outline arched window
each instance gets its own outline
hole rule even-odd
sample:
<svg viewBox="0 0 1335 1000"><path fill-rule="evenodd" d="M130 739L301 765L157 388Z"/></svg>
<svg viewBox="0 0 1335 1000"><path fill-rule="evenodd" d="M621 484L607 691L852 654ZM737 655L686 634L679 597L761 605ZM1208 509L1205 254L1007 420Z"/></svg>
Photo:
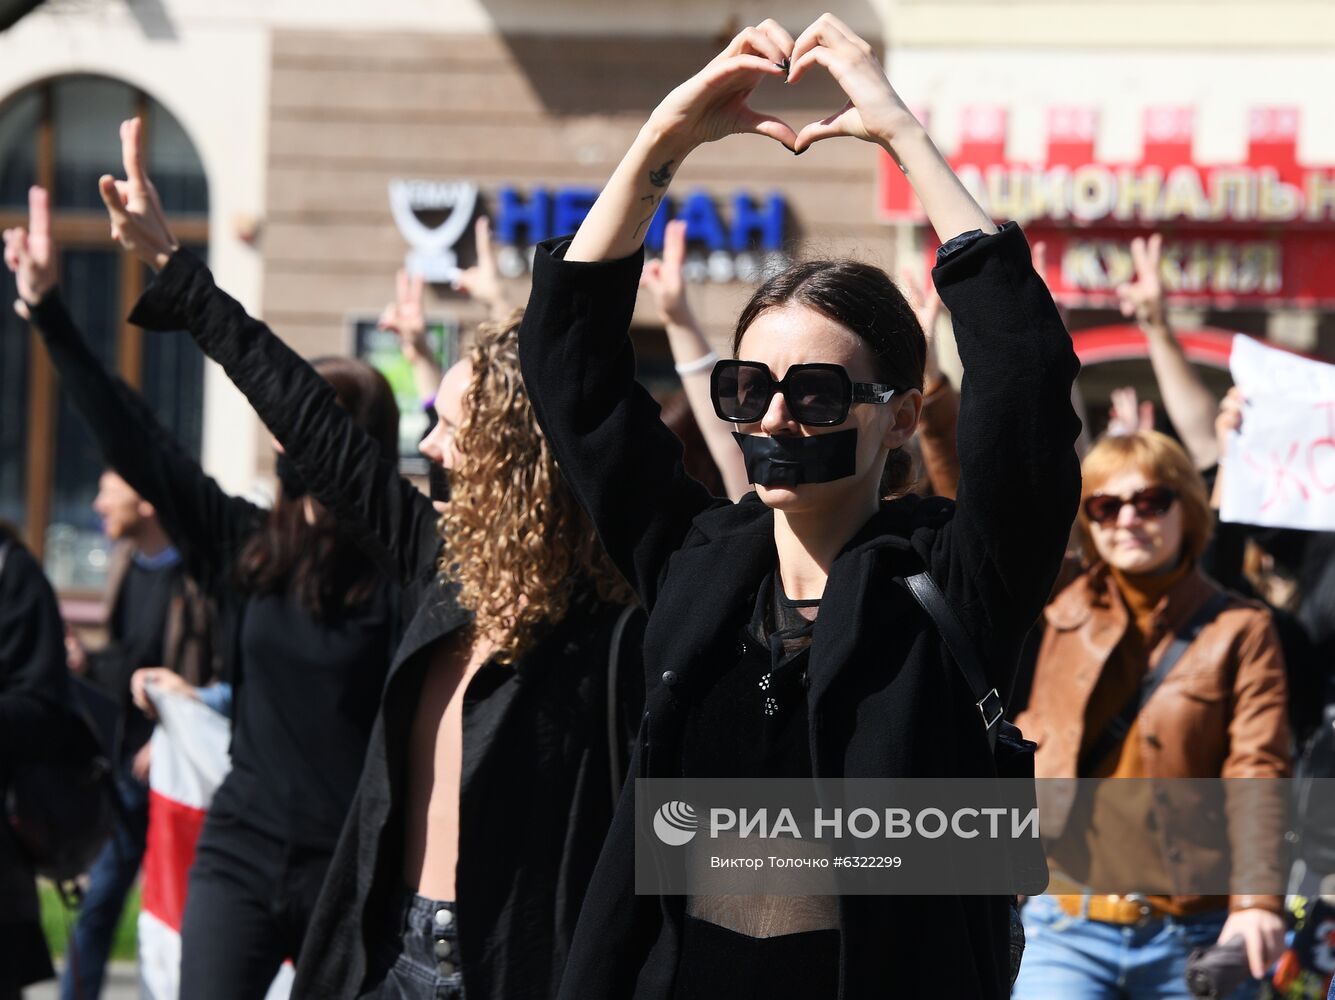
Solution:
<svg viewBox="0 0 1335 1000"><path fill-rule="evenodd" d="M79 75L56 78L26 89L0 104L0 228L26 224L27 188L37 182L52 192L53 235L60 250L60 286L71 312L98 355L130 384L142 390L160 418L188 450L199 453L202 414L202 358L188 337L145 335L124 320L149 277L144 266L112 244L96 184L102 173L122 174L118 124L137 113L145 120L148 165L178 239L201 255L207 252L208 189L203 167L189 139L176 119L150 96L123 82L100 76ZM65 591L97 588L107 548L91 506L102 467L100 455L69 404L61 398L50 365L31 332L6 304L0 311L0 517L20 526L32 548L42 553L52 582Z"/></svg>

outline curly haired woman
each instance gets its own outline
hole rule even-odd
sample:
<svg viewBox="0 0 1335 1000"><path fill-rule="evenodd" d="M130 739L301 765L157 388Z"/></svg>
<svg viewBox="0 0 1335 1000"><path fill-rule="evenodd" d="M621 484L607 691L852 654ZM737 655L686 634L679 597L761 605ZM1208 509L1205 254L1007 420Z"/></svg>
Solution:
<svg viewBox="0 0 1335 1000"><path fill-rule="evenodd" d="M634 661L609 669L621 647L639 649L625 627L629 590L603 555L535 420L518 370L516 319L483 327L469 356L446 372L434 401L439 422L420 447L432 465L433 501L398 474L396 459L352 422L311 367L219 288L199 260L177 247L138 160L127 160L128 182L103 178L102 191L120 242L159 272L131 317L153 330L187 329L244 393L280 443L309 489L393 579L402 582L407 626L386 682L358 790L299 959L294 996L334 998L544 997L554 995L585 890L612 814L620 748L630 739L612 724L637 721L643 680Z"/></svg>

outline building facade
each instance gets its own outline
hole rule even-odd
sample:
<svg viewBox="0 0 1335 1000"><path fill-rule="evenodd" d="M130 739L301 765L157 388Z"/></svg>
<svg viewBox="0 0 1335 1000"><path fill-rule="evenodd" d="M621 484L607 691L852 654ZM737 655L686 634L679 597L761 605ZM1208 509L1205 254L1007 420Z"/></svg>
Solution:
<svg viewBox="0 0 1335 1000"><path fill-rule="evenodd" d="M120 173L115 123L139 111L148 121L151 169L183 241L206 255L219 283L305 354L386 353L372 331L402 265L422 270L432 282L429 305L452 351L483 311L450 289L449 275L474 261L471 220L491 216L511 299L523 303L533 243L573 229L653 105L744 25L772 15L797 34L820 10L796 3L566 4L522 0L383 0L377 3L236 0L222 6L195 0L51 0L0 37L0 214L6 227L21 222L29 183L53 186L65 292L104 357L137 387L226 488L243 493L268 479L268 438L238 395L186 338L142 334L123 321L146 276L111 248L93 184L102 172ZM1222 387L1230 332L1246 331L1316 355L1335 355L1335 105L1326 96L1335 65L1335 11L1326 3L1143 2L1043 4L1012 0L858 0L835 11L882 50L895 84L994 215L1018 218L1047 245L1046 268L1086 361L1085 394L1097 407L1113 384L1147 384L1142 343L1116 312L1113 289L1127 274L1130 237L1163 230L1174 314L1192 355ZM935 242L891 161L863 143L826 141L797 159L762 138L746 135L700 149L681 172L648 240L652 251L669 215L688 220L692 301L709 337L723 348L738 308L764 269L795 255L852 253L891 269L924 270ZM67 595L95 585L102 550L89 506L99 469L35 342L12 315L0 333L0 516L20 524ZM766 82L753 102L799 126L844 103L830 78L815 72L795 88ZM673 377L655 315L642 302L635 333L645 380L666 387Z"/></svg>

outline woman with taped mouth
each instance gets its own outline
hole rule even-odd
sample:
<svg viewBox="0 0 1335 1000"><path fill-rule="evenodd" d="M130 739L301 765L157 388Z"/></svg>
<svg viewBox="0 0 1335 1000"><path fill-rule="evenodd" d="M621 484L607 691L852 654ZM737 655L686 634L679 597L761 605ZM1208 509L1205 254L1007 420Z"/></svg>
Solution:
<svg viewBox="0 0 1335 1000"><path fill-rule="evenodd" d="M1060 563L1080 492L1070 388L1079 364L1018 227L997 227L973 200L892 88L871 48L839 20L825 14L795 40L772 20L741 32L719 56L665 98L648 120L576 235L541 245L519 341L525 381L558 461L611 555L650 611L644 647L647 688L632 777L991 777L995 764L979 709L934 625L895 578L929 570L986 660L992 686L1006 692L1023 635L1040 612ZM862 138L888 150L905 169L942 243L933 277L954 324L966 371L958 435L962 473L957 502L903 495L905 445L919 422L924 336L903 296L883 272L855 261L800 262L761 286L736 322L735 359L720 361L712 377L717 415L734 423L755 491L734 505L712 499L682 471L679 449L635 378L629 336L645 227L672 180L696 146L747 131L777 140L785 156L837 135ZM925 896L741 897L721 907L708 897L635 895L634 781L627 783L584 907L562 984L562 998L1005 997L1009 987L1009 896ZM823 68L850 98L843 110L800 131L747 105L755 86L786 71L790 85Z"/></svg>
<svg viewBox="0 0 1335 1000"><path fill-rule="evenodd" d="M121 242L159 272L131 317L149 330L187 330L246 395L314 496L404 592L406 627L382 691L358 788L299 958L293 996L316 998L540 998L554 996L583 895L610 822L643 689L638 627L626 612L633 595L607 558L561 475L535 420L519 374L516 316L481 327L466 358L445 372L434 402L440 421L420 447L433 466L433 500L399 475L397 449L366 435L307 363L214 284L211 272L173 240L154 200L105 199Z"/></svg>

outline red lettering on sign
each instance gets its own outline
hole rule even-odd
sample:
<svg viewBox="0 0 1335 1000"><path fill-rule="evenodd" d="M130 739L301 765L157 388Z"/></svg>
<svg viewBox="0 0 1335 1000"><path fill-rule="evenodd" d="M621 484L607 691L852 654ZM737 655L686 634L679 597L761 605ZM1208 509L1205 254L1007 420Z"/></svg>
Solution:
<svg viewBox="0 0 1335 1000"><path fill-rule="evenodd" d="M1297 492L1298 498L1305 502L1310 498L1310 492L1300 476L1292 469L1300 451L1300 442L1293 442L1288 449L1287 454L1282 456L1278 450L1269 453L1269 467L1262 465L1252 453L1245 454L1246 462L1268 479L1266 499L1262 502L1261 510L1265 511L1278 502L1288 498L1287 484L1291 481Z"/></svg>
<svg viewBox="0 0 1335 1000"><path fill-rule="evenodd" d="M1316 404L1316 408L1326 410L1328 431L1326 436L1315 440L1308 446L1308 465L1311 481L1317 489L1326 494L1335 493L1335 475L1327 485L1319 474L1318 449L1328 449L1325 465L1330 471L1335 472L1335 401Z"/></svg>

